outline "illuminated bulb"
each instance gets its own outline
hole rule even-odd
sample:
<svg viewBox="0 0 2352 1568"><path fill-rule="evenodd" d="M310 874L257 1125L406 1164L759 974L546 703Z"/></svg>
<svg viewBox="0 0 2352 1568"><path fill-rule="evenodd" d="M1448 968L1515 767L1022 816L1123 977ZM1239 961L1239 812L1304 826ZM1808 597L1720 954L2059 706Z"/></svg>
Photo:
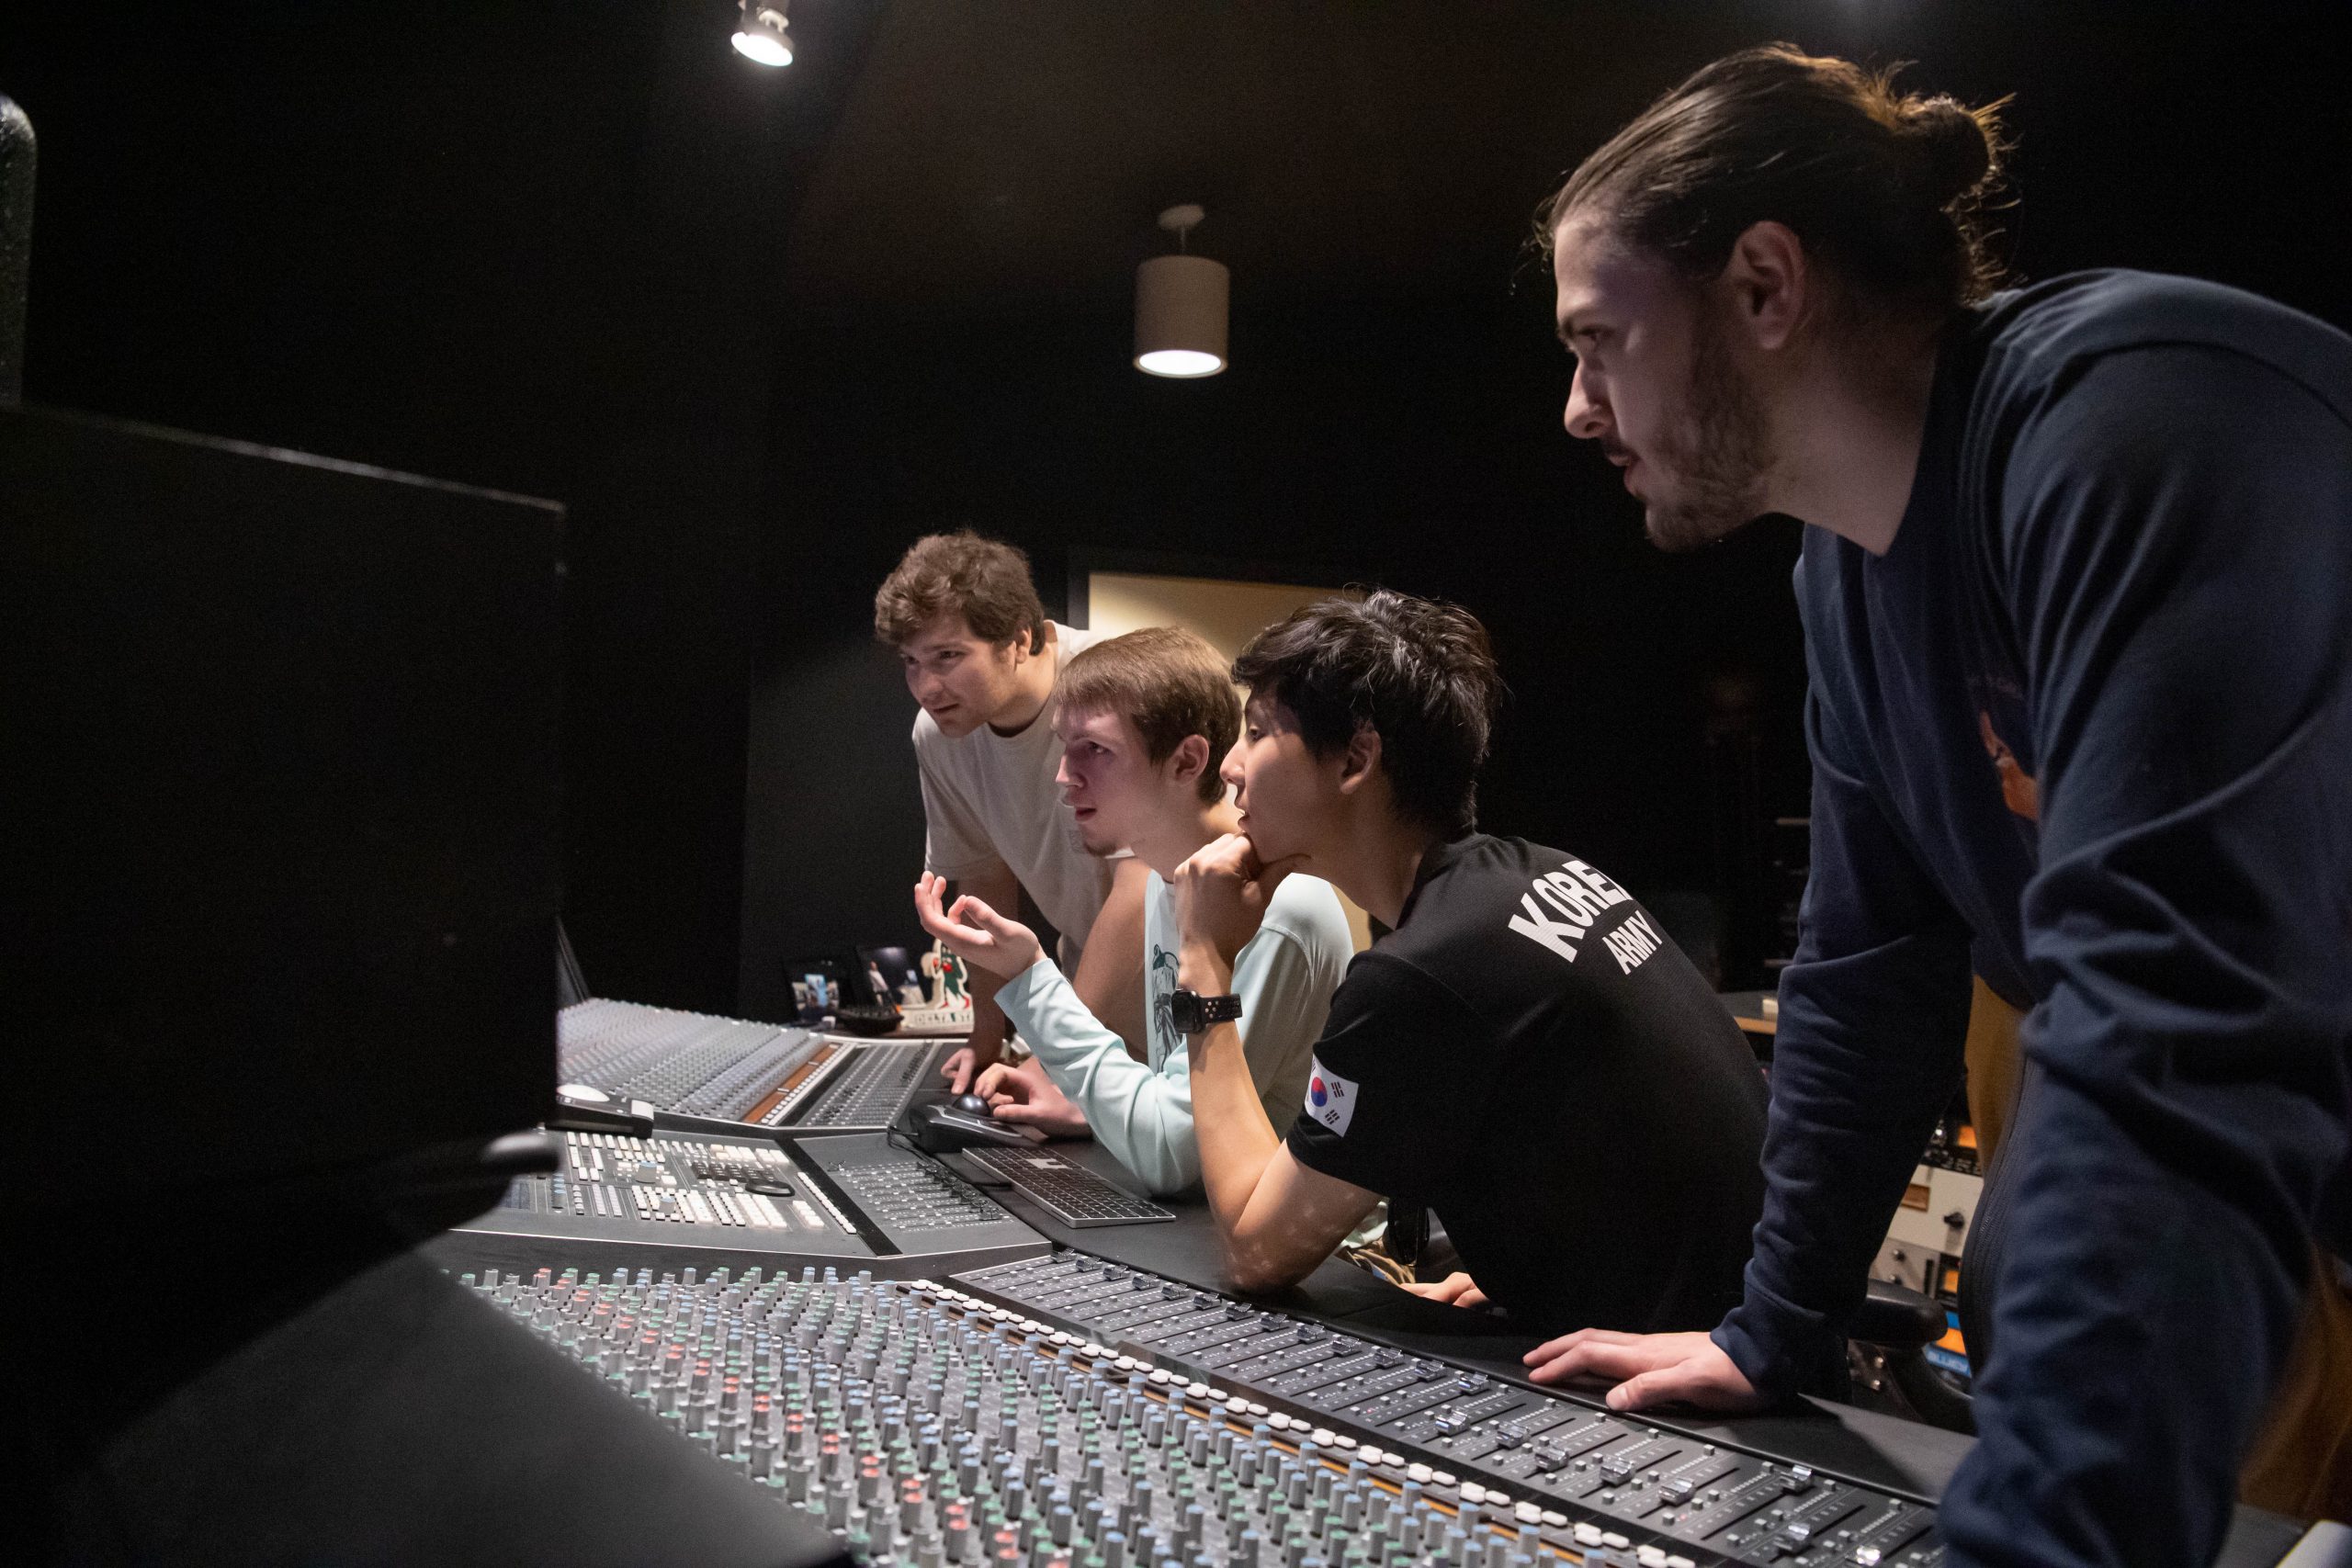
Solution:
<svg viewBox="0 0 2352 1568"><path fill-rule="evenodd" d="M1181 253L1147 259L1137 269L1134 365L1146 373L1172 378L1194 378L1216 375L1227 367L1229 276L1226 266L1210 259ZM1188 204L1168 209L1159 218L1160 228L1179 236L1179 243L1205 215L1198 205Z"/></svg>
<svg viewBox="0 0 2352 1568"><path fill-rule="evenodd" d="M1191 349L1159 349L1146 352L1138 355L1136 361L1137 367L1150 374L1170 378L1193 378L1216 374L1224 368L1225 362L1215 354Z"/></svg>
<svg viewBox="0 0 2352 1568"><path fill-rule="evenodd" d="M782 6L768 0L741 0L740 23L731 41L738 52L757 63L772 68L790 65L795 54Z"/></svg>

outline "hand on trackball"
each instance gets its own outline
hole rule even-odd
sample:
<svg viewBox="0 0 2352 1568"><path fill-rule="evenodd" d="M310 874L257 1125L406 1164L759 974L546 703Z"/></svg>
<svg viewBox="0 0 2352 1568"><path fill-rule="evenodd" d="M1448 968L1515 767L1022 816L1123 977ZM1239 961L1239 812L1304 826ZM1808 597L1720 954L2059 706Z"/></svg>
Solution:
<svg viewBox="0 0 2352 1568"><path fill-rule="evenodd" d="M989 1103L992 1115L999 1120L1036 1128L1051 1136L1084 1137L1091 1128L1084 1113L1056 1087L1035 1057L1017 1066L1000 1064L981 1074L972 1091Z"/></svg>
<svg viewBox="0 0 2352 1568"><path fill-rule="evenodd" d="M1611 1410L1631 1411L1679 1403L1712 1411L1735 1412L1759 1409L1764 1402L1737 1367L1705 1332L1639 1335L1602 1329L1584 1329L1547 1342L1523 1357L1533 1382L1549 1383L1573 1380L1610 1382L1605 1402Z"/></svg>
<svg viewBox="0 0 2352 1568"><path fill-rule="evenodd" d="M926 872L914 886L914 902L922 928L968 964L1006 980L1017 976L1035 963L1042 951L1038 939L1026 926L1001 916L983 901L967 894L957 898L952 908L942 908L947 881Z"/></svg>
<svg viewBox="0 0 2352 1568"><path fill-rule="evenodd" d="M1255 935L1276 890L1303 857L1293 854L1272 863L1261 863L1249 837L1229 833L1206 845L1178 867L1174 881L1182 942L1212 943L1228 967L1241 948Z"/></svg>

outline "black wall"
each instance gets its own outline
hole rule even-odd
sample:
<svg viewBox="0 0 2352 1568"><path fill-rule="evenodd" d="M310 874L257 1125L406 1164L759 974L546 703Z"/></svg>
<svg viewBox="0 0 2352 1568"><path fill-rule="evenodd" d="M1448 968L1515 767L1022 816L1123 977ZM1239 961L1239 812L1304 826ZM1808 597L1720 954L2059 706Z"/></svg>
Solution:
<svg viewBox="0 0 2352 1568"><path fill-rule="evenodd" d="M483 6L432 0L391 8L242 4L104 7L0 27L0 88L26 107L40 137L25 394L28 401L121 415L555 499L570 508L566 630L567 919L588 976L604 993L723 1010L733 1003L751 596L775 314L766 299L797 191L870 32L870 9L839 6L803 23L809 59L784 77L752 67L729 51L729 0Z"/></svg>
<svg viewBox="0 0 2352 1568"><path fill-rule="evenodd" d="M1515 697L1481 801L1489 825L1572 846L1607 867L1637 867L1649 887L1702 886L1710 871L1702 683L1715 671L1753 670L1784 710L1801 697L1802 677L1784 587L1794 528L1767 527L1699 560L1672 561L1650 548L1614 496L1615 472L1572 447L1558 424L1562 362L1538 288L1448 307L1268 299L1238 280L1231 369L1208 382L1159 381L1127 366L1124 309L956 326L854 318L794 338L797 393L782 405L776 469L791 476L789 550L771 553L761 672L754 684L742 981L747 1007L775 1006L784 961L854 934L866 941L913 930L906 892L921 864L922 818L907 734L914 712L890 654L871 642L871 592L909 541L924 529L967 523L1027 548L1050 611L1060 613L1073 550L1173 554L1270 565L1291 581L1380 581L1470 604L1490 626Z"/></svg>
<svg viewBox="0 0 2352 1568"><path fill-rule="evenodd" d="M560 499L572 515L567 639L567 915L590 978L604 993L710 1009L773 1007L782 957L906 932L922 825L905 736L912 707L866 627L871 589L912 536L967 522L1027 546L1057 603L1072 550L1117 548L1241 558L1458 597L1492 624L1516 694L1484 798L1489 825L1569 843L1645 893L1710 886L1716 803L1706 764L1711 680L1726 673L1761 735L1771 802L1803 800L1792 725L1803 682L1785 583L1792 533L1769 526L1704 557L1651 554L1612 476L1557 428L1566 379L1539 278L1510 288L1527 192L1490 233L1465 234L1438 291L1369 298L1344 277L1283 290L1237 276L1232 371L1208 383L1153 382L1128 368L1125 278L1080 299L949 311L807 307L774 293L796 202L874 30L879 5L846 0L796 8L802 60L781 76L747 68L726 49L727 0L332 6L111 5L0 26L0 88L25 104L42 135L25 382L28 400L144 419ZM2027 273L2129 264L2213 276L2352 322L2345 56L2315 8L1919 4L1721 7L1749 36L1920 61L1917 80L1978 97L2016 91L2022 205L2007 220ZM1646 98L1700 60L1595 60L1590 79L1532 88Z"/></svg>
<svg viewBox="0 0 2352 1568"><path fill-rule="evenodd" d="M1128 306L1120 289L978 321L876 310L832 319L786 339L751 716L741 995L750 1012L783 1006L784 961L843 942L913 932L906 889L921 866L922 818L907 733L914 711L888 653L871 645L869 593L908 543L925 531L967 524L1027 548L1050 611L1060 607L1073 551L1164 551L1268 564L1298 581L1366 581L1462 601L1489 624L1514 695L1481 796L1484 825L1575 848L1650 899L1682 891L1730 902L1721 843L1774 813L1804 810L1802 643L1787 586L1797 531L1778 519L1702 556L1668 559L1649 548L1613 472L1559 427L1569 367L1551 337L1547 283L1523 275L1518 219L1461 240L1477 283L1430 300L1361 296L1343 278L1312 296L1234 279L1232 368L1206 382L1156 381L1128 367ZM2342 325L2352 321L2352 202L2342 150L2352 145L2341 51L2278 12L2197 6L1973 6L1755 7L1751 43L1789 36L1809 48L1920 62L1912 81L1978 101L2013 92L2018 206L2002 217L2008 255L2026 276L2123 265L2208 276L2272 295ZM1610 62L1607 83L1560 85L1647 97L1703 60Z"/></svg>

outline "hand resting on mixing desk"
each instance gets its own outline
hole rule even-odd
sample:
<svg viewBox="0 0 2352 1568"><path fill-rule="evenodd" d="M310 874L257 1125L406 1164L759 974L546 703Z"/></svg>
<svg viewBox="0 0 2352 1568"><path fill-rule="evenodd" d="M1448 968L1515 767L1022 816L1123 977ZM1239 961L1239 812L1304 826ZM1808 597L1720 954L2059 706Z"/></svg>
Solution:
<svg viewBox="0 0 2352 1568"><path fill-rule="evenodd" d="M1574 1381L1611 1382L1605 1400L1612 1410L1631 1411L1679 1403L1719 1413L1755 1410L1764 1403L1727 1354L1704 1332L1639 1334L1585 1328L1545 1343L1523 1357L1532 1381L1540 1384Z"/></svg>
<svg viewBox="0 0 2352 1568"><path fill-rule="evenodd" d="M1455 1270L1442 1280L1432 1282L1410 1282L1403 1284L1402 1289L1429 1300L1466 1308L1481 1307L1487 1303L1487 1297L1476 1285L1472 1276L1465 1271Z"/></svg>
<svg viewBox="0 0 2352 1568"><path fill-rule="evenodd" d="M1034 1057L1019 1065L994 1065L980 1076L972 1091L988 1102L994 1116L999 1120L1035 1127L1055 1137L1085 1137L1091 1129L1084 1112L1054 1084L1041 1063Z"/></svg>

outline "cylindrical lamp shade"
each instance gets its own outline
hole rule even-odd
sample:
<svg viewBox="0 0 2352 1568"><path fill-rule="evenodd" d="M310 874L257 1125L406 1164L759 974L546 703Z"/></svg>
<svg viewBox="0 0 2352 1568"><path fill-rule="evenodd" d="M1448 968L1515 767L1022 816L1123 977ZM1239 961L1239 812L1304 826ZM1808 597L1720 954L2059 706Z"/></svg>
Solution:
<svg viewBox="0 0 2352 1568"><path fill-rule="evenodd" d="M1137 269L1135 345L1135 365L1146 373L1172 378L1195 378L1217 374L1227 367L1229 276L1226 265L1204 257L1173 254L1147 260Z"/></svg>

